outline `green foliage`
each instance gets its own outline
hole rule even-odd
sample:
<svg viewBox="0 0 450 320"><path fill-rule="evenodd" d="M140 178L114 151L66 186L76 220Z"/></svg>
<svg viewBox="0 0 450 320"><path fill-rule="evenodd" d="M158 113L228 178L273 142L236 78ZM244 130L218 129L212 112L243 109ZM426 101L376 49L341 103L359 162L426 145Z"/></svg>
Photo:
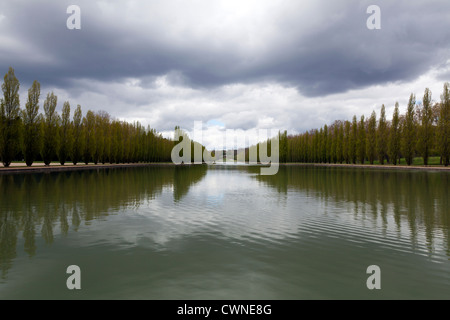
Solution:
<svg viewBox="0 0 450 320"><path fill-rule="evenodd" d="M329 128L329 137L327 147L328 162L331 162L336 163L337 161L337 139L336 134L337 136L337 130L335 126L336 125L334 125Z"/></svg>
<svg viewBox="0 0 450 320"><path fill-rule="evenodd" d="M417 141L417 148L421 155L422 155L424 164L427 165L430 152L433 147L433 138L434 132L432 123L433 121L433 112L431 104L431 91L426 87L422 103L422 108L418 110L418 114L420 122L419 134Z"/></svg>
<svg viewBox="0 0 450 320"><path fill-rule="evenodd" d="M363 114L358 123L356 114L351 121L335 121L331 126L325 125L319 129L314 129L299 135L289 136L287 141L288 149L288 161L294 162L335 163L359 163L383 164L387 161L392 164L406 164L410 165L437 164L436 159L440 159L441 164L448 165L450 161L450 149L449 145L450 137L450 95L449 84L445 83L441 101L432 106L431 92L426 88L423 100L423 107L416 110L415 96L411 93L406 114L400 115L398 102L395 103L394 113L391 121L386 120L384 103L381 108L380 117L377 123L375 110L366 122ZM416 149L420 152L421 158L415 157Z"/></svg>
<svg viewBox="0 0 450 320"><path fill-rule="evenodd" d="M71 132L70 117L70 105L67 100L63 105L61 120L61 125L59 128L59 140L58 157L61 165L64 165L67 159L69 152L71 148L72 140Z"/></svg>
<svg viewBox="0 0 450 320"><path fill-rule="evenodd" d="M74 112L73 121L71 124L72 135L72 139L71 158L74 165L75 165L79 162L81 158L82 142L82 112L81 107L79 104Z"/></svg>
<svg viewBox="0 0 450 320"><path fill-rule="evenodd" d="M395 165L396 165L398 160L400 156L400 125L399 110L399 106L398 102L396 102L394 111L393 116L391 127L389 139L389 154L390 162Z"/></svg>
<svg viewBox="0 0 450 320"><path fill-rule="evenodd" d="M356 116L355 114L352 121L351 132L350 140L349 153L350 159L353 164L356 164L357 154L357 150L358 130L358 125Z"/></svg>
<svg viewBox="0 0 450 320"><path fill-rule="evenodd" d="M350 144L351 128L351 124L349 121L345 121L344 128L343 148L343 157L346 164L349 164L351 160L350 149Z"/></svg>
<svg viewBox="0 0 450 320"><path fill-rule="evenodd" d="M20 84L14 73L14 70L11 66L4 77L4 81L2 85L3 97L0 102L0 157L5 167L8 167L16 155L20 145L20 128L21 124L20 115L20 109L19 90Z"/></svg>
<svg viewBox="0 0 450 320"><path fill-rule="evenodd" d="M96 143L96 149L94 155L94 163L100 162L103 164L107 162L110 142L108 138L109 134L110 117L108 113L104 111L99 111L101 112L95 114L95 118L96 132L97 133L96 138L97 142Z"/></svg>
<svg viewBox="0 0 450 320"><path fill-rule="evenodd" d="M411 93L409 100L407 110L403 124L402 129L402 153L405 158L407 164L410 165L412 164L412 161L415 154L416 136L416 127L417 129L415 118L415 95Z"/></svg>
<svg viewBox="0 0 450 320"><path fill-rule="evenodd" d="M336 163L336 145L335 130L334 125L328 128L328 132L327 147L327 162L331 163L332 162Z"/></svg>
<svg viewBox="0 0 450 320"><path fill-rule="evenodd" d="M42 137L40 127L39 107L40 89L40 84L35 80L32 85L28 92L28 99L26 103L25 108L22 112L23 134L23 141L22 146L24 158L27 166L31 166L36 159L39 153L41 146L41 141Z"/></svg>
<svg viewBox="0 0 450 320"><path fill-rule="evenodd" d="M61 118L56 111L57 99L53 92L48 94L43 105L45 117L39 113L40 83L35 80L28 92L28 99L24 110L20 111L19 94L19 82L15 76L13 68L9 68L2 85L3 97L0 101L0 156L4 165L8 166L14 158L18 158L21 150L27 166L31 166L40 152L44 163L48 165L57 158L62 165L69 159L76 165L81 160L86 163L93 162L109 163L162 162L171 161L171 152L175 142L164 138L150 127L146 129L138 123L128 123L124 121L111 120L110 115L103 111L96 113L89 110L83 118L80 104L75 110L72 121L70 121L70 105L68 101L64 102ZM18 149L21 144L22 150Z"/></svg>
<svg viewBox="0 0 450 320"><path fill-rule="evenodd" d="M440 110L439 114L438 127L438 139L439 151L441 156L441 160L444 165L447 166L450 164L450 92L449 83L445 83L443 92L441 96Z"/></svg>
<svg viewBox="0 0 450 320"><path fill-rule="evenodd" d="M112 126L112 138L111 163L119 163L123 161L123 151L122 136L121 123L118 121L113 121Z"/></svg>
<svg viewBox="0 0 450 320"><path fill-rule="evenodd" d="M367 134L366 145L367 151L366 149L368 159L370 164L373 164L376 157L376 136L377 130L376 115L375 111L373 111L370 118L369 119L367 127Z"/></svg>
<svg viewBox="0 0 450 320"><path fill-rule="evenodd" d="M344 138L344 126L343 122L340 122L336 124L335 129L336 133L335 134L335 141L336 139L335 148L335 162L342 163L344 160L343 152Z"/></svg>
<svg viewBox="0 0 450 320"><path fill-rule="evenodd" d="M387 155L387 151L388 149L387 145L388 137L388 133L385 112L385 108L384 103L381 108L380 118L378 124L376 141L377 149L378 159L381 165L383 165Z"/></svg>
<svg viewBox="0 0 450 320"><path fill-rule="evenodd" d="M280 154L279 155L279 159L280 163L285 163L287 160L288 149L287 138L287 131L285 131L282 133L279 132L279 150Z"/></svg>
<svg viewBox="0 0 450 320"><path fill-rule="evenodd" d="M87 165L94 157L94 153L96 149L95 141L95 133L96 135L95 128L95 114L90 110L85 114L87 115L83 118L82 125L82 134L84 142L84 146L82 154L83 162Z"/></svg>
<svg viewBox="0 0 450 320"><path fill-rule="evenodd" d="M321 136L321 151L320 162L324 162L323 163L327 162L327 151L328 133L328 126L326 125L324 125Z"/></svg>
<svg viewBox="0 0 450 320"><path fill-rule="evenodd" d="M56 111L57 100L57 96L53 92L47 94L47 98L44 102L44 108L45 118L43 128L44 133L41 154L45 165L50 165L51 161L54 159L56 154L57 140L59 117Z"/></svg>
<svg viewBox="0 0 450 320"><path fill-rule="evenodd" d="M46 166L57 157L62 165L69 159L76 165L81 159L86 163L125 163L170 161L175 142L164 138L150 127L145 128L139 123L131 123L111 119L108 113L102 111L95 113L89 110L83 119L80 105L78 105L70 122L70 105L68 101L64 103L61 119L56 111L57 97L52 93L48 94L43 106L45 117L39 113L40 83L35 80L28 92L28 97L24 111L20 110L19 93L19 82L15 76L13 68L9 68L2 85L3 97L0 101L0 156L4 166L9 166L12 160L22 154L28 167L36 160L39 150ZM365 163L366 157L371 164L382 163L386 160L393 164L435 164L439 158L441 164L448 165L450 161L450 99L449 84L445 82L440 104L431 105L431 92L426 88L423 100L423 106L416 109L415 96L411 93L406 114L401 116L396 102L392 121L386 121L384 104L382 106L378 127L375 111L366 123L363 115L358 123L356 114L351 121L335 121L331 126L325 125L319 129L314 129L299 135L287 137L287 130L279 134L279 161L327 163ZM271 139L246 150L246 159L250 149L263 147L270 151ZM416 150L420 153L421 158L414 158ZM191 142L191 148L197 148L197 142ZM22 149L20 154L20 141Z"/></svg>
<svg viewBox="0 0 450 320"><path fill-rule="evenodd" d="M357 145L358 159L361 164L364 164L366 155L366 134L365 119L364 115L362 115L360 121L357 126L358 130Z"/></svg>

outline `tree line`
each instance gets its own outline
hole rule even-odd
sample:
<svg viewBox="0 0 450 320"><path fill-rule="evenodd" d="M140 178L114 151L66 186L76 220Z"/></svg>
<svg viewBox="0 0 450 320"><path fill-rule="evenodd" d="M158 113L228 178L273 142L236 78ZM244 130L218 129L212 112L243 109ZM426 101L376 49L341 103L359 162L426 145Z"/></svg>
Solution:
<svg viewBox="0 0 450 320"><path fill-rule="evenodd" d="M4 78L2 86L3 97L0 101L0 158L4 166L8 167L14 160L25 160L27 166L31 166L36 161L43 161L45 165L49 165L52 161L58 161L62 165L70 161L75 165L79 163L103 163L166 162L171 161L171 151L174 145L174 141L164 138L149 126L145 128L138 122L130 123L114 119L105 111L94 112L89 109L83 117L81 106L77 104L71 120L71 107L68 101L64 101L61 116L56 111L57 97L53 92L48 93L43 104L44 114L39 113L40 89L40 83L35 80L29 90L24 110L20 108L19 91L20 84L14 73L14 69L10 67Z"/></svg>
<svg viewBox="0 0 450 320"><path fill-rule="evenodd" d="M428 165L430 156L440 156L440 163L448 167L450 160L450 90L449 83L445 83L440 102L433 103L431 91L427 88L424 93L422 103L416 104L416 98L413 92L410 96L405 114L400 114L398 101L396 102L391 122L386 120L385 108L383 104L378 119L375 110L367 120L363 114L358 120L356 114L351 121L335 121L331 124L296 135L279 134L280 142L280 162L329 163L363 164L367 162L373 165L376 160L380 164L389 163L395 165L400 164L400 159L404 158L407 165L412 165L414 156L423 158L424 165Z"/></svg>
<svg viewBox="0 0 450 320"><path fill-rule="evenodd" d="M2 86L3 97L0 101L0 159L5 167L9 166L13 160L24 160L27 166L31 166L35 161L43 161L46 166L57 160L62 165L69 161L75 165L79 163L95 163L166 162L171 161L171 153L176 141L164 138L153 129L143 127L139 122L131 123L114 119L105 111L94 112L90 110L83 116L81 106L77 106L71 119L71 107L68 101L64 101L61 116L56 111L57 97L53 92L48 93L43 104L44 114L39 113L40 85L36 79L30 88L24 110L20 109L19 90L20 84L14 73L14 69L10 67L4 78ZM386 121L385 106L382 105L379 120L374 110L367 120L363 114L359 119L354 115L352 121L338 120L331 124L296 135L287 135L286 131L279 133L279 162L286 162L363 164L367 162L371 164L375 162L398 164L403 157L407 165L411 165L415 156L423 157L423 163L427 166L430 156L438 156L441 164L448 166L450 162L450 92L449 83L445 83L440 102L433 103L431 91L426 88L421 104L416 104L415 94L411 93L405 114L400 114L398 101L395 105L392 121ZM257 150L261 147L267 149L270 157L270 140L256 145ZM249 151L248 147L245 151L247 161ZM194 149L194 144L191 140L191 148Z"/></svg>

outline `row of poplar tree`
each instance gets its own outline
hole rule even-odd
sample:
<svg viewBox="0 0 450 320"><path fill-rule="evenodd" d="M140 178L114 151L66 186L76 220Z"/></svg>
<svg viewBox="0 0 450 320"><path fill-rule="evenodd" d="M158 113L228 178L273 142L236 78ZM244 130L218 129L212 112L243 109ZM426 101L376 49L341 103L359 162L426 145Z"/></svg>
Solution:
<svg viewBox="0 0 450 320"><path fill-rule="evenodd" d="M54 161L58 161L63 165L70 160L74 164L81 162L86 164L93 163L165 162L170 161L171 151L175 143L171 140L164 138L153 129L145 128L138 123L130 123L113 119L104 111L94 113L90 109L83 118L81 107L78 105L74 112L72 120L70 119L71 107L68 101L64 102L61 115L56 112L57 97L53 92L48 94L43 104L44 114L39 113L40 85L38 81L34 81L28 92L28 97L24 109L20 109L19 92L19 82L14 73L14 69L10 67L4 78L2 86L3 97L0 101L0 158L4 166L8 167L12 161L24 159L27 165L31 166L34 161L41 160L47 165Z"/></svg>
<svg viewBox="0 0 450 320"><path fill-rule="evenodd" d="M432 103L432 92L426 88L421 104L416 104L415 94L411 94L405 114L400 114L398 101L395 105L392 121L386 121L385 106L382 105L379 119L374 110L368 120L362 115L358 121L356 114L351 121L336 121L330 126L324 125L321 129L316 129L297 135L286 136L286 132L280 135L280 162L331 163L363 164L367 161L372 165L377 159L381 165L387 162L395 165L400 162L401 157L405 159L407 165L411 165L415 156L423 157L423 161L426 166L430 156L440 156L440 163L448 167L450 160L450 91L449 83L445 83L440 102Z"/></svg>

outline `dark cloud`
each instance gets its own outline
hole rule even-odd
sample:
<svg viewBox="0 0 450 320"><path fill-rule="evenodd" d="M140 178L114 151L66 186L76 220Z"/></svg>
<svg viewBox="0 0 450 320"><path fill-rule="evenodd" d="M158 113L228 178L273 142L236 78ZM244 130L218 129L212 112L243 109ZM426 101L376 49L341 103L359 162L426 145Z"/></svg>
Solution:
<svg viewBox="0 0 450 320"><path fill-rule="evenodd" d="M27 85L36 79L49 86L70 87L73 79L93 79L103 81L116 81L127 77L139 78L173 74L172 81L199 88L206 88L232 83L250 83L264 80L277 81L297 88L304 96L319 96L389 82L410 80L448 59L450 43L450 1L378 1L382 12L381 30L367 30L366 25L368 1L343 1L333 5L328 1L316 1L313 7L306 7L296 1L282 1L285 7L276 8L277 17L270 15L267 23L261 20L257 30L245 35L248 29L243 28L241 35L234 29L227 34L227 29L213 32L221 25L221 21L204 21L204 36L201 27L188 26L186 30L178 28L173 20L165 21L160 1L153 6L146 5L120 13L113 2L78 1L82 11L82 30L65 29L67 15L64 10L73 2L61 1L3 1L0 11L3 16L0 34L12 41L0 43L0 64L5 73L8 65L13 65ZM133 23L133 14L140 10L147 11L149 24L142 16ZM187 12L186 20L201 25L203 21L190 17ZM257 49L251 49L254 41L262 42ZM171 10L182 10L186 7L174 5ZM197 5L196 9L201 10L203 6ZM201 16L206 20L207 12Z"/></svg>

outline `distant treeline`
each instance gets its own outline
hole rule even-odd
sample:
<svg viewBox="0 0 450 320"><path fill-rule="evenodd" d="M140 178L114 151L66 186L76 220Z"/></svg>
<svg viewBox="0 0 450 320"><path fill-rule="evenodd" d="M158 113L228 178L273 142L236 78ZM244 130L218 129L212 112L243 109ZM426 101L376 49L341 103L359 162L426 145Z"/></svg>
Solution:
<svg viewBox="0 0 450 320"><path fill-rule="evenodd" d="M133 123L112 119L108 113L103 111L97 112L87 111L84 117L80 105L75 109L72 120L70 119L71 107L68 101L64 102L61 116L56 112L57 98L53 92L48 94L43 104L44 114L39 113L40 83L35 80L28 92L28 97L24 110L20 109L19 92L19 82L15 75L11 66L5 77L2 85L3 97L0 101L0 158L6 168L14 160L24 160L29 167L35 161L43 161L47 166L53 161L59 161L62 165L69 161L75 164L82 162L86 164L91 163L167 162L171 160L171 151L174 145L174 141L164 138L153 129L144 127L137 122Z"/></svg>
<svg viewBox="0 0 450 320"><path fill-rule="evenodd" d="M445 83L440 102L432 103L432 95L430 90L426 88L421 104L416 104L415 94L410 95L406 113L400 115L398 101L395 105L392 121L386 121L385 106L382 105L379 119L374 110L368 120L362 115L359 120L355 115L351 121L336 121L332 124L297 135L287 135L287 132L279 133L279 152L280 162L327 163L344 163L348 164L367 163L373 164L377 160L380 164L389 163L395 165L400 163L400 159L404 158L407 165L412 165L414 157L422 157L424 165L428 165L429 156L440 156L440 163L448 167L450 160L450 93L449 83ZM270 147L270 140L258 145L266 148L265 143Z"/></svg>
<svg viewBox="0 0 450 320"><path fill-rule="evenodd" d="M47 166L53 161L79 163L91 163L171 162L171 153L176 141L164 138L153 129L144 127L137 122L133 124L113 119L105 110L95 113L89 110L83 117L79 104L70 120L71 107L68 101L64 102L61 116L56 112L57 98L53 92L48 94L43 104L44 114L39 113L40 82L34 81L29 91L25 109L20 109L19 92L19 82L10 66L2 85L3 97L0 101L0 158L6 168L14 160L24 160L29 167L34 161L43 161ZM403 157L408 165L412 165L414 157L419 156L423 158L423 162L426 166L430 156L439 156L441 164L448 166L450 162L450 92L449 83L445 83L440 102L433 103L430 89L426 88L421 104L416 104L415 94L411 94L405 114L400 115L398 102L396 102L392 120L386 121L385 106L382 105L379 120L374 110L368 120L362 115L359 120L355 115L351 121L336 121L332 124L297 135L287 135L286 131L279 133L279 162L329 163L345 163L349 164L378 162L382 165L386 162L396 165ZM268 149L268 157L271 152L271 139L252 147ZM248 147L244 158L249 159ZM192 151L196 142L190 141ZM192 162L195 155L191 152Z"/></svg>

